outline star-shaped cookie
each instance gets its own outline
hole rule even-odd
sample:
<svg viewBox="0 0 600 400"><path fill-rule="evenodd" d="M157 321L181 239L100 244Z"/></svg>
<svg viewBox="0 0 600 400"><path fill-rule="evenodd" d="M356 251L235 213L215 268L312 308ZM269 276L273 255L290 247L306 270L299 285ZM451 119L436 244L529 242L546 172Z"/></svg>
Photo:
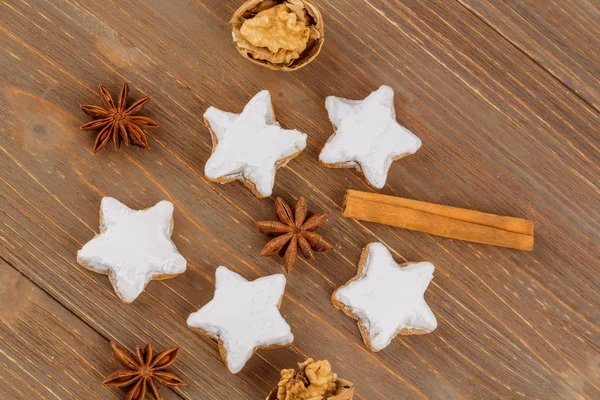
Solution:
<svg viewBox="0 0 600 400"><path fill-rule="evenodd" d="M216 271L216 287L213 299L199 310L189 316L187 323L190 327L196 329L218 342L221 356L231 373L238 373L257 349L275 348L289 345L294 339L290 327L278 311L284 291L286 282L284 275L278 274L264 277L250 281L220 265Z"/></svg>
<svg viewBox="0 0 600 400"><path fill-rule="evenodd" d="M171 239L173 224L173 204L168 201L161 201L154 206L145 210L132 210L114 198L106 197L101 200L100 215L100 233L87 243L77 252L77 260L80 265L99 273L107 274L117 295L126 303L132 303L144 289L148 282L154 279L166 279L182 273L186 270L186 260L180 255Z"/></svg>
<svg viewBox="0 0 600 400"><path fill-rule="evenodd" d="M424 293L433 276L434 266L429 262L411 263L400 267L394 260L388 249L381 243L370 243L363 251L359 263L357 275L333 293L331 298L334 305L353 318L357 320L364 341L368 348L375 352L384 349L396 335L424 334L433 331L437 326L436 318L424 300Z"/></svg>
<svg viewBox="0 0 600 400"><path fill-rule="evenodd" d="M223 111L210 106L204 114L205 125L210 129L213 145L213 152L205 166L205 174L208 179L215 182L224 183L239 179L259 198L270 196L274 185L276 169L282 167L301 152L306 146L307 135L296 130L287 130L282 128L276 120L272 106L270 94L266 89L253 96L240 115Z"/></svg>
<svg viewBox="0 0 600 400"><path fill-rule="evenodd" d="M322 165L334 168L348 168L353 167L357 170L362 172L368 184L380 190L385 185L388 172L392 162L405 156L416 152L422 144L420 139L410 131L397 123L394 106L394 91L389 87L384 85L363 100L352 100L331 96L326 98L326 108L335 132L327 141L320 154L319 159Z"/></svg>

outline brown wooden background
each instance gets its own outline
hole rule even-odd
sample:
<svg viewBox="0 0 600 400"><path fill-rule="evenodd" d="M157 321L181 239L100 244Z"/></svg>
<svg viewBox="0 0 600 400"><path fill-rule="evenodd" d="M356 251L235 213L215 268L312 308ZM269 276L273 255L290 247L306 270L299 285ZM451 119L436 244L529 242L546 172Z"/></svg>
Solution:
<svg viewBox="0 0 600 400"><path fill-rule="evenodd" d="M320 0L328 37L321 55L309 67L294 73L277 73L253 65L236 54L227 22L240 1L204 0L5 0L0 3L0 201L0 397L7 399L118 399L123 392L101 386L102 377L119 367L110 354L109 340L116 340L130 348L149 340L159 348L180 344L183 348L176 370L190 385L173 390L161 389L166 399L262 399L278 379L278 371L308 357L331 360L339 375L357 384L357 399L508 399L600 399L600 215L600 4L595 0ZM290 201L301 195L309 196L312 211L327 210L332 217L319 231L336 243L335 251L320 255L310 265L302 260L289 276L282 309L297 339L290 348L257 353L238 376L228 373L214 344L186 327L187 316L212 298L215 268L222 263L250 279L282 271L279 259L257 256L266 239L254 230L253 220L272 217L272 199L258 200L240 184L216 185L206 181L202 170L210 152L210 139L201 117L209 104L237 113L255 92L270 89L280 123L309 133L307 150L278 174L274 193ZM383 193L532 219L536 224L536 246L531 253L460 242L343 218L339 211L345 188L369 190L354 171L320 168L316 157L331 131L323 101L328 94L360 99L385 82L395 90L398 119L425 142L419 152L394 164ZM330 294L354 274L358 257L366 243L379 240L392 247L398 260L429 260L437 267L426 298L439 320L439 329L427 336L398 338L385 350L374 355L364 347L355 322L330 305ZM76 265L75 252L98 231L98 207L102 196L114 196L134 208L145 208L164 198L176 204L174 240L189 264L187 273L174 279L151 283L134 304L125 306L116 298L107 278ZM161 124L151 135L151 151L106 149L92 156L93 135L77 128L86 118L78 104L100 104L95 88L102 82L116 95L123 80L132 84L131 100L150 93L154 98L143 113Z"/></svg>

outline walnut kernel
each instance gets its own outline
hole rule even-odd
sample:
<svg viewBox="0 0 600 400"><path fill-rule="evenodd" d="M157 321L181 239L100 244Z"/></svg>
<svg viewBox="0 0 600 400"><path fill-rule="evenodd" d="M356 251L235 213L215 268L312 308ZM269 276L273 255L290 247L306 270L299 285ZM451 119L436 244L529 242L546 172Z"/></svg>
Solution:
<svg viewBox="0 0 600 400"><path fill-rule="evenodd" d="M309 358L303 363L299 364L300 372L296 373L293 369L286 369L281 371L281 378L277 390L277 400L298 400L321 399L326 399L336 394L336 383L337 375L332 372L330 363L326 360L314 362L314 360Z"/></svg>
<svg viewBox="0 0 600 400"><path fill-rule="evenodd" d="M241 35L253 45L259 47L267 48L273 55L264 59L274 63L288 63L295 59L297 59L306 48L310 34L310 30L306 25L306 20L299 19L297 14L291 11L284 2L274 7L260 12L254 17L245 21L242 25L240 31Z"/></svg>

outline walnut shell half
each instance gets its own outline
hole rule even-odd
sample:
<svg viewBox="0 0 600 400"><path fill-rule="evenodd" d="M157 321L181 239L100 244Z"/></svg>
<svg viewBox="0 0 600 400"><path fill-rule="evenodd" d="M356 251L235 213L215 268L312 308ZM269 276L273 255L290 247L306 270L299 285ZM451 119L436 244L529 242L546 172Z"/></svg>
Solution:
<svg viewBox="0 0 600 400"><path fill-rule="evenodd" d="M314 3L310 0L248 0L235 12L231 20L232 32L233 39L240 54L254 63L274 70L293 71L303 67L316 58L320 51L324 41L324 23L320 12Z"/></svg>

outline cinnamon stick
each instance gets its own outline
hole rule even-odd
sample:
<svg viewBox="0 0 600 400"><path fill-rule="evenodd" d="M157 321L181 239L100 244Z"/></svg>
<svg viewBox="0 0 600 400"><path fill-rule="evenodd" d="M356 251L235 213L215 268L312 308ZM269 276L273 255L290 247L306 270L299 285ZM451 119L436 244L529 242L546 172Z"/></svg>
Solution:
<svg viewBox="0 0 600 400"><path fill-rule="evenodd" d="M352 190L347 190L343 207L343 215L350 218L379 223L456 239L529 251L533 249L534 222L524 219L490 214L471 210L367 192Z"/></svg>

